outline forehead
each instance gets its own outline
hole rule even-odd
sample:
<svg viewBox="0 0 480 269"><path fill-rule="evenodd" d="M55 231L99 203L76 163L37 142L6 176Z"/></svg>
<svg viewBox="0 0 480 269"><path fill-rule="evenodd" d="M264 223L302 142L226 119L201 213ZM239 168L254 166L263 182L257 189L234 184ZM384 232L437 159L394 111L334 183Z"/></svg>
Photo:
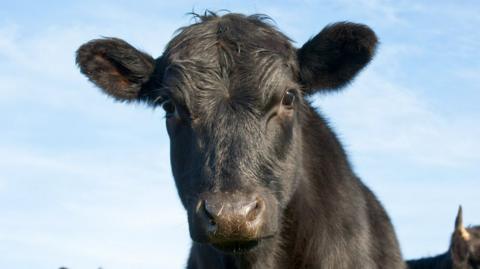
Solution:
<svg viewBox="0 0 480 269"><path fill-rule="evenodd" d="M207 105L211 107L227 101L233 105L260 107L266 106L272 98L289 88L295 87L296 61L296 52L289 39L269 24L261 16L248 16L233 14L229 14L221 17L213 16L201 17L200 22L181 29L179 33L168 45L164 55L167 59L168 64L165 74L165 86L174 96L181 97L192 111L199 110Z"/></svg>

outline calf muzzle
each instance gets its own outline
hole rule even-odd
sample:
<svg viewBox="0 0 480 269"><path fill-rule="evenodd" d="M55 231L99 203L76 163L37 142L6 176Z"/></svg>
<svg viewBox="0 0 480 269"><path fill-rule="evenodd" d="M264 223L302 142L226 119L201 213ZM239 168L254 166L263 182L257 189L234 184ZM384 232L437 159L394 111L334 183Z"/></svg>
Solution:
<svg viewBox="0 0 480 269"><path fill-rule="evenodd" d="M196 230L203 235L205 241L222 250L229 251L249 249L255 246L259 240L265 237L267 222L266 204L265 200L258 196L241 194L229 193L215 193L203 195L197 204L194 213L196 221Z"/></svg>

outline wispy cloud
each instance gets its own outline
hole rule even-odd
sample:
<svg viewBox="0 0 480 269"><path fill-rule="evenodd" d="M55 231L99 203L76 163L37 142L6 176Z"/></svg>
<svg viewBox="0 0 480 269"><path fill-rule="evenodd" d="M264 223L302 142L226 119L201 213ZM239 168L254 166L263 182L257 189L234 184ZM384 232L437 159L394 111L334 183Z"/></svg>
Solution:
<svg viewBox="0 0 480 269"><path fill-rule="evenodd" d="M362 74L351 89L339 96L330 96L323 98L318 102L319 106L330 113L335 125L339 127L342 135L348 137L345 141L350 145L353 151L368 154L380 153L401 156L417 162L440 165L457 166L470 166L480 162L480 144L477 139L480 135L480 129L475 118L464 118L456 119L442 113L441 109L436 108L414 89L406 89L398 82L383 79L372 71Z"/></svg>
<svg viewBox="0 0 480 269"><path fill-rule="evenodd" d="M49 25L40 31L32 33L20 23L9 23L0 27L1 90L0 103L1 119L4 124L0 138L0 211L3 216L0 221L0 268L57 268L63 264L71 268L97 268L101 266L108 268L183 268L189 247L189 242L185 214L179 203L170 173L167 142L161 114L138 106L124 106L106 98L80 75L74 63L74 51L83 43L102 34L109 35L116 31L124 34L137 33L135 26L119 29L102 29L88 24L62 25ZM142 42L147 46L160 48L168 36L159 35ZM127 127L132 132L124 132Z"/></svg>
<svg viewBox="0 0 480 269"><path fill-rule="evenodd" d="M140 152L132 151L128 147L121 151L124 155L113 156L101 151L95 151L71 154L64 152L51 152L45 153L8 148L0 154L3 187L0 191L0 210L3 216L0 222L0 231L9 231L0 233L2 253L12 248L16 249L16 254L3 258L2 261L27 266L29 262L37 268L57 267L64 263L74 268L96 268L100 265L115 268L179 268L183 265L189 246L186 218L178 200L168 166L168 150L157 151L144 149ZM42 250L40 255L31 254L26 260L23 254L39 250Z"/></svg>
<svg viewBox="0 0 480 269"><path fill-rule="evenodd" d="M397 5L390 1L378 0L366 0L356 1L346 0L342 0L337 2L340 7L348 10L347 12L353 13L357 14L360 13L362 17L370 19L383 20L384 22L396 24L403 23L405 22L401 19L399 14L401 10Z"/></svg>

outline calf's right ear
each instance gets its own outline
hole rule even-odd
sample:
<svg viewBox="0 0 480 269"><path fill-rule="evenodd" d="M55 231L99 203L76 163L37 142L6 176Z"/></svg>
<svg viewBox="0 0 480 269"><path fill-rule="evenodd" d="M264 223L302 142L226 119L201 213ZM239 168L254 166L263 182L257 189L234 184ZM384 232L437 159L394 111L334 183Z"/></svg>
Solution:
<svg viewBox="0 0 480 269"><path fill-rule="evenodd" d="M115 38L103 38L93 40L84 44L77 50L76 57L76 62L83 74L87 76L90 80L107 94L120 101L132 101L141 99L142 89L149 80L154 72L155 66L155 60L149 55L138 50L123 40Z"/></svg>

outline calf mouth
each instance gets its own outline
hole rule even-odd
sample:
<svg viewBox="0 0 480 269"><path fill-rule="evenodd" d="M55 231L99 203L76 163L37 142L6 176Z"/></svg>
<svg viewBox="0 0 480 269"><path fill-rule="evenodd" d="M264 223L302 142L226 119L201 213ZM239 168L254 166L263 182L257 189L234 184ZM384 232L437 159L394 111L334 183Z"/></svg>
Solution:
<svg viewBox="0 0 480 269"><path fill-rule="evenodd" d="M259 238L244 240L237 240L218 242L212 242L210 243L213 247L222 252L226 254L234 255L238 255L247 254L252 252L259 248L259 245L266 242L271 240L275 235L273 234L268 236L264 236Z"/></svg>
<svg viewBox="0 0 480 269"><path fill-rule="evenodd" d="M251 240L247 241L236 241L228 242L216 243L212 243L212 246L224 253L229 254L237 255L240 254L245 254L252 251L253 250L257 247L260 241L261 240Z"/></svg>

